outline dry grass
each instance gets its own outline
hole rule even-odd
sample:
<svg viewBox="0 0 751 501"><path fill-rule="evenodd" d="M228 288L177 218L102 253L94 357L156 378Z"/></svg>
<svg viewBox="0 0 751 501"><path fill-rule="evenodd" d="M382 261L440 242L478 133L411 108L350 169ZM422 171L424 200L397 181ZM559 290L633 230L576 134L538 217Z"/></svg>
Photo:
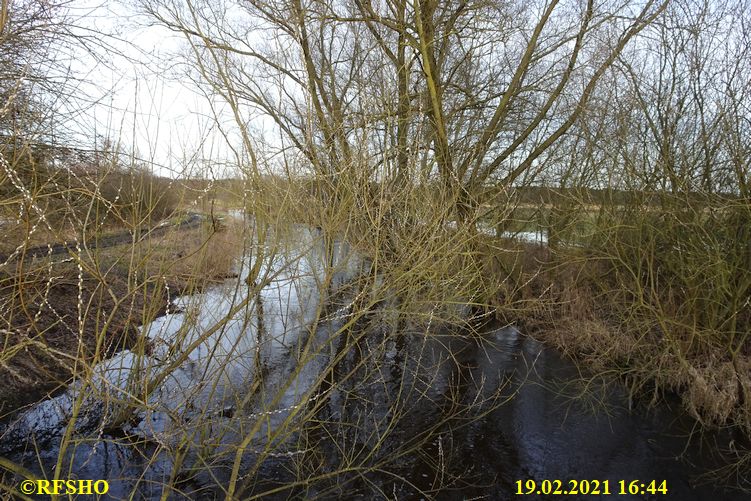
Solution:
<svg viewBox="0 0 751 501"><path fill-rule="evenodd" d="M706 307L722 300L724 291L733 291L733 285L713 290L711 283L681 289L675 285L681 279L690 280L703 272L701 266L714 270L714 281L743 279L733 275L735 255L731 253L722 261L717 260L715 247L681 239L683 233L675 235L675 246L683 245L684 263L664 251L656 253L651 245L674 245L658 239L668 239L670 229L662 226L650 236L649 229L641 235L645 243L621 242L611 239L601 248L562 248L549 251L541 258L529 259L540 252L538 246L525 244L527 258L511 255L505 259L519 268L515 275L519 289L511 301L505 297L506 304L527 305L516 309L505 309L504 320L517 322L529 333L543 339L578 360L595 373L616 376L628 384L633 398L646 397L646 401L658 402L667 391L682 397L685 409L707 429L732 426L751 434L751 410L750 348L743 334L749 327L746 313L740 308L731 321L717 321L728 309ZM656 262L672 259L673 271ZM622 251L625 245L635 245L632 255ZM631 224L639 224L638 218L632 214ZM702 309L702 316L697 316L697 307Z"/></svg>

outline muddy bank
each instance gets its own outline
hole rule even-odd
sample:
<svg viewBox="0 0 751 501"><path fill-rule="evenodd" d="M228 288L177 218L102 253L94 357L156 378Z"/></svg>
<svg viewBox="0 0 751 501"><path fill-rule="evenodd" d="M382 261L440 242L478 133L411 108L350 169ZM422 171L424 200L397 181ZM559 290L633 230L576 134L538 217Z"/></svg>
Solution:
<svg viewBox="0 0 751 501"><path fill-rule="evenodd" d="M152 231L151 238L134 246L120 245L133 239L131 234L121 234L89 246L77 258L59 257L54 254L72 251L68 246L58 245L49 256L45 253L42 259L28 259L5 266L13 266L12 274L0 270L0 307L2 322L0 326L0 422L6 419L18 409L47 397L57 395L75 378L86 377L87 364L106 359L125 349L151 350L141 335L140 325L166 313L173 299L188 290L195 291L218 278L230 275L233 258L238 253L237 244L227 244L229 232L216 233L200 229L201 218L195 215L180 225L159 227ZM214 248L223 250L217 258L211 255ZM197 254L202 250L207 257Z"/></svg>
<svg viewBox="0 0 751 501"><path fill-rule="evenodd" d="M21 294L25 295L22 308L18 308L6 317L5 334L0 340L4 343L3 363L0 369L0 422L21 407L50 395L59 394L82 369L77 360L87 361L109 357L124 349L132 347L138 342L138 325L145 319L155 318L166 311L169 296L163 284L152 284L131 293L126 281L119 277L110 277L105 285L93 277L87 277L79 284L75 277L67 277L49 283L44 282L27 285ZM79 291L83 309L94 303L97 315L90 315L79 323ZM8 297L13 291L1 298L12 305L15 300ZM132 298L124 303L115 303L115 298Z"/></svg>

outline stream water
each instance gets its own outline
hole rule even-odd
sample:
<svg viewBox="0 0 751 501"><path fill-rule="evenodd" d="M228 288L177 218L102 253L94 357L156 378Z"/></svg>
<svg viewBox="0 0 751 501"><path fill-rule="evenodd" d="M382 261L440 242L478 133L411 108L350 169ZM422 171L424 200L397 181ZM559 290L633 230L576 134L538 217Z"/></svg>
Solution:
<svg viewBox="0 0 751 501"><path fill-rule="evenodd" d="M751 496L727 486L751 488L744 475L722 482L707 474L727 464L712 452L733 447L732 434L694 434L694 422L667 402L652 409L632 408L625 392L617 383L584 377L575 364L510 326L489 329L481 339L406 329L397 336L365 335L335 364L339 330L348 319L347 308L334 309L322 320L318 317L325 256L315 231L303 231L296 247L281 252L262 267L271 277L258 298L247 298L245 284L253 255L244 262L238 278L199 294L174 299L176 311L142 327L152 344L148 355L127 350L98 365L91 381L75 383L63 394L40 403L0 426L0 455L50 479L61 456L61 478L109 479L109 498L160 499L223 499L235 458L250 475L241 479L243 497L270 493L264 498L380 499L551 499L540 492L544 480L560 480L566 490L570 480L608 482L610 494L565 497L571 499L744 500ZM351 256L346 245L336 244L333 258L339 267L332 291L346 283L363 263ZM665 482L667 493L619 494L620 481ZM529 495L517 495L520 480L526 493L527 479L536 483ZM133 411L122 405L134 396L142 401ZM67 431L72 438L65 451L60 451L61 438ZM143 380L158 381L145 398ZM303 414L313 425L295 426ZM167 377L159 377L166 367L174 368ZM5 476L6 486L21 481Z"/></svg>

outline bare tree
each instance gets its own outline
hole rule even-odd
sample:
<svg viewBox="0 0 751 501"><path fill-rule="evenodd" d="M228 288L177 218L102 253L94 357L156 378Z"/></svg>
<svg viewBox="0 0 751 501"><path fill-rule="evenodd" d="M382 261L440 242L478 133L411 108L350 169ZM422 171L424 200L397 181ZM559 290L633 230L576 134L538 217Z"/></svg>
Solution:
<svg viewBox="0 0 751 501"><path fill-rule="evenodd" d="M489 181L507 187L523 179L529 183L546 165L546 154L581 115L603 75L637 34L661 15L668 3L652 1L611 4L553 2L527 3L403 1L303 2L248 2L234 6L195 2L144 1L144 9L159 22L185 35L193 47L195 62L205 80L238 111L238 124L243 129L249 109L272 117L282 135L282 149L291 146L305 157L314 171L327 176L344 176L356 165L369 175L410 182L437 177L464 219L471 218Z"/></svg>

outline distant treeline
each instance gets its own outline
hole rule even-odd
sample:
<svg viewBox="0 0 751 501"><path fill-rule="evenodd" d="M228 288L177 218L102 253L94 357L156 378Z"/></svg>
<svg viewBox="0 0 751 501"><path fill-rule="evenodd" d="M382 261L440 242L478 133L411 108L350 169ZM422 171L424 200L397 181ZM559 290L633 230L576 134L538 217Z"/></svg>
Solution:
<svg viewBox="0 0 751 501"><path fill-rule="evenodd" d="M0 215L6 222L18 219L19 215L28 214L33 220L44 215L44 219L51 224L68 222L73 223L77 220L101 221L106 218L108 223L116 225L140 225L167 217L176 210L181 192L175 180L155 175L145 165L128 163L112 152L83 150L39 144L22 143L10 141L0 142L0 151L5 161L0 177Z"/></svg>
<svg viewBox="0 0 751 501"><path fill-rule="evenodd" d="M512 202L525 205L565 205L575 201L577 205L612 206L635 205L661 207L668 203L672 204L679 199L686 204L701 205L708 202L708 197L730 201L743 199L738 193L720 192L710 194L702 191L673 193L665 191L653 191L578 187L566 188L546 186L528 186L514 187L504 190L490 186L487 190L485 203L503 203ZM230 204L241 204L243 187L248 181L236 178L210 180L206 179L189 178L180 180L179 184L185 188L185 201L205 199L221 201ZM300 177L298 187L302 193L314 196L325 191L336 191L335 183L312 178ZM265 175L261 182L261 187L265 183L290 186L294 182L289 178L281 176ZM370 193L381 192L379 182L370 181Z"/></svg>
<svg viewBox="0 0 751 501"><path fill-rule="evenodd" d="M570 188L562 188L542 186L528 186L510 189L509 197L522 204L539 204L560 205L575 200L578 204L597 205L632 205L636 204L656 207L663 206L667 200L674 200L679 198L688 203L699 203L706 202L708 194L704 192L683 192L679 194L666 192L633 190L607 189L598 189L582 187ZM714 193L714 197L730 200L740 199L739 194L725 193Z"/></svg>

